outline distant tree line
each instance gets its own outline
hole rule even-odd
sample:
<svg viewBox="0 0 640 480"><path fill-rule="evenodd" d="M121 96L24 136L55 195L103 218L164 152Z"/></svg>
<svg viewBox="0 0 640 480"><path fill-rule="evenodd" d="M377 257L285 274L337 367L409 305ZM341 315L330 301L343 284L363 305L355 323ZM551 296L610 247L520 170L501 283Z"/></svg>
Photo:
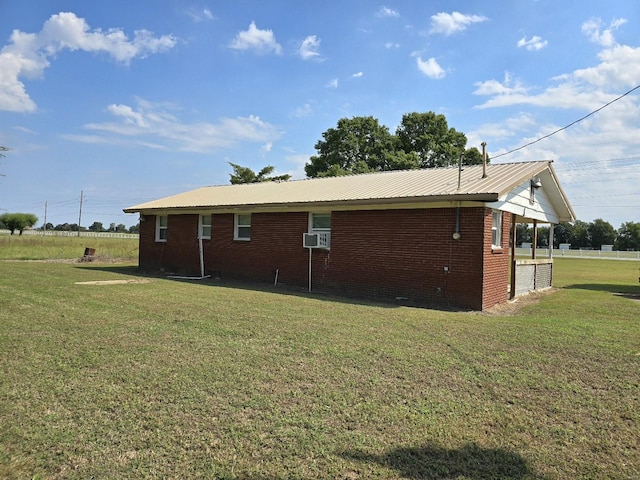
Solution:
<svg viewBox="0 0 640 480"><path fill-rule="evenodd" d="M554 226L553 237L553 248L559 248L559 244L570 244L572 249L591 249L600 250L603 245L613 245L614 249L619 251L640 250L640 222L624 222L617 231L610 223L599 218L589 223L578 220L574 224L562 223ZM518 224L516 228L516 244L533 243L533 228L527 224ZM537 232L537 248L549 248L549 226L540 226Z"/></svg>
<svg viewBox="0 0 640 480"><path fill-rule="evenodd" d="M130 233L139 233L139 224L128 228L123 224L119 224L111 223L109 227L105 228L101 222L94 222L91 226L87 227L78 226L78 224L71 224L67 223L55 225L49 222L36 230L44 230L78 232L78 231ZM0 216L0 229L9 229L12 236L17 230L21 236L25 229L31 229L38 223L38 217L31 213L5 213Z"/></svg>
<svg viewBox="0 0 640 480"><path fill-rule="evenodd" d="M108 228L104 226L102 222L96 222L98 221L92 223L89 227L78 226L78 224L72 223L73 224L66 223L55 225L55 227L52 223L48 223L44 226L37 229L39 230L70 231L86 231L100 233L108 232L123 233L139 233L139 224L127 228L124 224L119 224L111 223Z"/></svg>

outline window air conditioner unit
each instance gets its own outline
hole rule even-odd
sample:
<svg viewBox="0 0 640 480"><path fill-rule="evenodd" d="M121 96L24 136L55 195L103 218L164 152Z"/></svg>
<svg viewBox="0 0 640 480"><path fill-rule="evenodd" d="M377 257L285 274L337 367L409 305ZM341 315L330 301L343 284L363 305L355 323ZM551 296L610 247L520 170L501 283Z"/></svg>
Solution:
<svg viewBox="0 0 640 480"><path fill-rule="evenodd" d="M330 245L330 232L324 232L322 233L307 233L303 234L303 248L318 248L329 249Z"/></svg>

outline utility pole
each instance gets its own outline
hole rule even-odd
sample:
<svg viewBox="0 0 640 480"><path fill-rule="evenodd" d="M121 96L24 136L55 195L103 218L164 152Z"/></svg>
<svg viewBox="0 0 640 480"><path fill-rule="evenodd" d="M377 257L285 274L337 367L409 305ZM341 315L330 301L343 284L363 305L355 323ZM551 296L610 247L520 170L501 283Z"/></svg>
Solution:
<svg viewBox="0 0 640 480"><path fill-rule="evenodd" d="M46 200L44 205L45 209L44 218L43 231L43 235L46 235L47 216L47 211L48 203Z"/></svg>
<svg viewBox="0 0 640 480"><path fill-rule="evenodd" d="M80 236L81 222L82 215L83 197L83 191L81 191L80 202L79 216L78 227L78 237Z"/></svg>

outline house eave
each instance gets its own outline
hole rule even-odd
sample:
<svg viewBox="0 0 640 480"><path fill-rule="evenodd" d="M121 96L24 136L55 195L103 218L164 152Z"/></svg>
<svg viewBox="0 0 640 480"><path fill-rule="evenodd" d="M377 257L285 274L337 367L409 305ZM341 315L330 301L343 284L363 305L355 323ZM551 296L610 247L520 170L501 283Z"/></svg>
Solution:
<svg viewBox="0 0 640 480"><path fill-rule="evenodd" d="M401 209L410 208L430 208L460 206L464 204L468 206L498 201L498 193L478 193L476 194L462 194L442 195L423 197L386 198L305 202L287 202L263 204L256 203L250 204L173 206L147 208L143 206L124 209L124 213L138 213L150 215L157 214L181 214L205 212L210 213L249 212L305 211L316 210L359 210L397 208Z"/></svg>

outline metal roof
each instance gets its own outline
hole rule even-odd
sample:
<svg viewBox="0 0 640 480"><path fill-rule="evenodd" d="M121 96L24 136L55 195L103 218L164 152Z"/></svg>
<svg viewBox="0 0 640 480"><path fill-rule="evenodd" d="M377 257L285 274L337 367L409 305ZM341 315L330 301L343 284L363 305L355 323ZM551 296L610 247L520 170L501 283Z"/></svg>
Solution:
<svg viewBox="0 0 640 480"><path fill-rule="evenodd" d="M556 197L564 206L560 205L564 217L575 217L566 197L560 187L550 161L491 164L486 166L487 177L483 178L483 165L464 166L460 174L457 167L394 171L278 182L269 182L235 185L209 186L129 207L123 210L127 213L152 213L156 211L207 209L212 211L245 208L249 209L305 207L316 205L363 205L450 201L472 201L491 202L497 200L522 182L547 170L555 180L557 190Z"/></svg>

